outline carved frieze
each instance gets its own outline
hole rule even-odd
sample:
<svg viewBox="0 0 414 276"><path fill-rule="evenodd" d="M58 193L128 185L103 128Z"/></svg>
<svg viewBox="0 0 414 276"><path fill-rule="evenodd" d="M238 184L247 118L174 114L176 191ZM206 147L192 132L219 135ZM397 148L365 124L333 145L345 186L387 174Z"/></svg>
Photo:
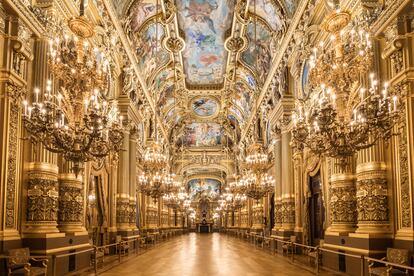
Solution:
<svg viewBox="0 0 414 276"><path fill-rule="evenodd" d="M7 183L6 190L7 188L6 199L6 228L13 228L16 219L15 215L16 193L16 189L17 181L16 183L17 173L17 164L18 138L19 112L19 107L14 100L10 105L9 130L8 128L9 138L8 142L7 169Z"/></svg>
<svg viewBox="0 0 414 276"><path fill-rule="evenodd" d="M27 221L33 223L39 223L56 222L58 215L58 199L59 195L58 188L58 183L57 179L45 179L38 177L41 176L37 174L32 176L28 182L28 187L27 194L28 198L27 215Z"/></svg>
<svg viewBox="0 0 414 276"><path fill-rule="evenodd" d="M129 222L131 225L135 225L136 223L136 208L137 210L136 202L134 201L130 201L129 212Z"/></svg>
<svg viewBox="0 0 414 276"><path fill-rule="evenodd" d="M281 225L282 223L283 218L282 211L282 202L279 200L278 199L275 203L274 215L275 217L275 224L277 225Z"/></svg>
<svg viewBox="0 0 414 276"><path fill-rule="evenodd" d="M388 201L387 180L380 178L366 178L368 179L358 180L357 183L357 196L356 194L357 202L358 218L358 222L365 222L376 223L387 222L389 219L388 205Z"/></svg>
<svg viewBox="0 0 414 276"><path fill-rule="evenodd" d="M410 191L409 168L409 156L407 142L407 130L405 122L401 124L400 135L398 136L399 144L398 148L399 156L399 169L400 189L401 223L401 227L411 227L411 219L412 207L410 201ZM406 114L404 106L402 107L403 113L402 115L404 119Z"/></svg>
<svg viewBox="0 0 414 276"><path fill-rule="evenodd" d="M83 223L83 212L84 200L83 189L82 184L78 181L69 182L65 181L61 181L59 188L59 214L58 212L59 223Z"/></svg>
<svg viewBox="0 0 414 276"><path fill-rule="evenodd" d="M130 207L128 198L117 198L116 205L116 219L117 223L129 223L130 218L129 215Z"/></svg>
<svg viewBox="0 0 414 276"><path fill-rule="evenodd" d="M356 221L356 203L357 205L355 194L356 196L356 189L354 185L349 186L335 187L331 186L329 194L330 198L329 200L330 208L330 219L332 224L354 224Z"/></svg>
<svg viewBox="0 0 414 276"><path fill-rule="evenodd" d="M281 208L282 210L282 223L285 224L294 224L295 222L295 203L293 199L291 200L282 202Z"/></svg>

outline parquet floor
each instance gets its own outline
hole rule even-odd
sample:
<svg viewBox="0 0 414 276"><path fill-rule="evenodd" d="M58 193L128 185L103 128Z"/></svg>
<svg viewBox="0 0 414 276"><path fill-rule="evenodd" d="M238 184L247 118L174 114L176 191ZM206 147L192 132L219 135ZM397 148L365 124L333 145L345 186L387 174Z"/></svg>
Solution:
<svg viewBox="0 0 414 276"><path fill-rule="evenodd" d="M191 233L161 244L142 254L99 275L110 276L148 275L162 276L160 275L170 276L201 276L220 275L233 276L231 275L243 276L258 275L303 276L314 275L309 272L289 263L284 257L267 253L260 249L256 248L252 245L227 236L223 234L199 234Z"/></svg>

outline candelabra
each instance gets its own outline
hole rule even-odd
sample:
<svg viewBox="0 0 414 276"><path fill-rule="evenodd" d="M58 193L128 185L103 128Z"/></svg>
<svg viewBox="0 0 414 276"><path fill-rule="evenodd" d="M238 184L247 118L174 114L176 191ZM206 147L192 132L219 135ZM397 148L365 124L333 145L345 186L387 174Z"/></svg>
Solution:
<svg viewBox="0 0 414 276"><path fill-rule="evenodd" d="M294 127L292 132L294 146L301 148L306 147L315 154L335 158L342 169L347 165L347 159L359 150L367 148L375 144L379 139L388 139L392 134L393 127L399 118L398 99L393 90L389 88L388 83L375 78L375 74L369 72L372 62L373 52L369 34L365 29L364 20L359 20L358 23L349 24L350 17L348 13L338 11L327 18L323 25L324 29L331 33L331 43L327 48L322 44L313 50L310 59L310 69L309 82L312 93L310 97L296 103L296 110L292 116ZM364 87L365 79L369 80L369 88Z"/></svg>
<svg viewBox="0 0 414 276"><path fill-rule="evenodd" d="M68 34L62 31L49 41L48 65L50 70L50 77L44 90L35 87L33 103L28 99L23 101L24 109L23 120L30 139L36 143L42 143L45 148L52 152L62 154L65 159L72 162L72 169L77 176L82 171L84 162L101 160L110 154L116 155L121 148L123 133L122 116L119 116L115 101L107 100L106 95L109 87L110 73L109 62L105 55L96 48L89 44L88 39L94 35L93 25L83 16L83 7L81 7L81 13L79 17L69 20L68 24L72 33Z"/></svg>

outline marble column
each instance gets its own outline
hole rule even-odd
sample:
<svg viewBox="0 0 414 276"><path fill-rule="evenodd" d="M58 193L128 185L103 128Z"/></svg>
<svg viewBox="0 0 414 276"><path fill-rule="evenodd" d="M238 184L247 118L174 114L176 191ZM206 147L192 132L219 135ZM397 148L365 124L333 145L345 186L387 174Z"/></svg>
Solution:
<svg viewBox="0 0 414 276"><path fill-rule="evenodd" d="M355 231L356 227L356 196L355 175L353 171L355 166L354 158L350 156L347 160L348 164L345 168L342 168L336 164L340 161L333 158L330 163L330 167L331 175L329 181L329 211L330 227L326 230L326 234L331 235L345 235Z"/></svg>
<svg viewBox="0 0 414 276"><path fill-rule="evenodd" d="M295 205L294 192L293 173L292 150L290 145L291 139L291 133L287 131L282 132L281 139L281 156L282 164L281 168L282 170L281 174L282 186L282 226L280 230L283 234L284 237L290 236L294 230L295 224Z"/></svg>

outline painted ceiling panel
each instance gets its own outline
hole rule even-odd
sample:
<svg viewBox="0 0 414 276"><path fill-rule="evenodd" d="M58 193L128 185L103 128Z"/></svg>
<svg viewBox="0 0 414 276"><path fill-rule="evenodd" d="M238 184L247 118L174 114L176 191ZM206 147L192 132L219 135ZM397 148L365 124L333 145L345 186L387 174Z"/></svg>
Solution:
<svg viewBox="0 0 414 276"><path fill-rule="evenodd" d="M164 87L167 83L167 81L173 81L174 79L174 70L167 68L168 69L164 69L157 74L154 80L152 88L154 89L157 94L159 93L160 89L164 88Z"/></svg>
<svg viewBox="0 0 414 276"><path fill-rule="evenodd" d="M292 17L296 10L297 6L297 4L298 0L283 0L284 3L286 8L290 18L291 17Z"/></svg>
<svg viewBox="0 0 414 276"><path fill-rule="evenodd" d="M131 6L130 11L131 20L130 24L132 31L138 31L138 30L145 21L156 14L156 8L155 1L151 0L137 0L139 1L135 1L133 5ZM161 11L161 7L159 3L158 8L158 10Z"/></svg>
<svg viewBox="0 0 414 276"><path fill-rule="evenodd" d="M250 3L249 9L253 14L254 12L254 6L256 1L256 14L258 15L266 21L274 31L276 31L281 29L283 25L283 23L280 16L280 9L276 7L273 0L251 0Z"/></svg>
<svg viewBox="0 0 414 276"><path fill-rule="evenodd" d="M256 83L255 79L252 75L251 73L246 70L240 70L238 71L237 72L238 78L242 79L250 88L250 89L255 90L256 88Z"/></svg>
<svg viewBox="0 0 414 276"><path fill-rule="evenodd" d="M164 29L161 23L156 24L152 23L147 25L146 25L143 31L140 35L139 43L136 47L136 51L138 59L138 63L142 73L146 78L146 83L148 83L150 76L159 68L167 63L168 63L170 57L168 52L161 46L161 42L164 36Z"/></svg>
<svg viewBox="0 0 414 276"><path fill-rule="evenodd" d="M184 65L187 83L195 85L201 85L218 84L222 83L225 70L227 56L227 52L224 47L225 36L225 32L230 29L233 16L234 4L234 0L176 0L178 11L178 19L180 28L184 31L186 45L183 54Z"/></svg>
<svg viewBox="0 0 414 276"><path fill-rule="evenodd" d="M256 71L256 66L261 81L264 81L266 77L271 66L271 62L272 58L271 53L271 47L272 35L270 31L263 23L258 19L256 29L254 24L250 23L247 28L247 33L249 41L249 45L247 49L242 53L242 61L249 66L252 70Z"/></svg>
<svg viewBox="0 0 414 276"><path fill-rule="evenodd" d="M239 109L243 111L244 115L243 117L247 117L250 116L251 109L252 105L252 98L249 92L249 91L244 83L238 82L236 85L236 96L233 101L236 106L238 106Z"/></svg>
<svg viewBox="0 0 414 276"><path fill-rule="evenodd" d="M200 147L218 146L225 143L226 141L223 128L222 126L216 123L206 123L192 123L186 126L185 127L183 136L177 141L179 145L183 144L187 146Z"/></svg>
<svg viewBox="0 0 414 276"><path fill-rule="evenodd" d="M219 181L215 179L211 179L207 178L208 179L193 179L188 182L189 195L192 201L193 200L198 200L202 198L207 198L214 199L218 197L220 193L220 188L221 184L220 181Z"/></svg>
<svg viewBox="0 0 414 276"><path fill-rule="evenodd" d="M175 103L174 92L174 87L175 87L173 82L168 82L163 88L160 94L157 103L159 108L163 113L169 107Z"/></svg>

